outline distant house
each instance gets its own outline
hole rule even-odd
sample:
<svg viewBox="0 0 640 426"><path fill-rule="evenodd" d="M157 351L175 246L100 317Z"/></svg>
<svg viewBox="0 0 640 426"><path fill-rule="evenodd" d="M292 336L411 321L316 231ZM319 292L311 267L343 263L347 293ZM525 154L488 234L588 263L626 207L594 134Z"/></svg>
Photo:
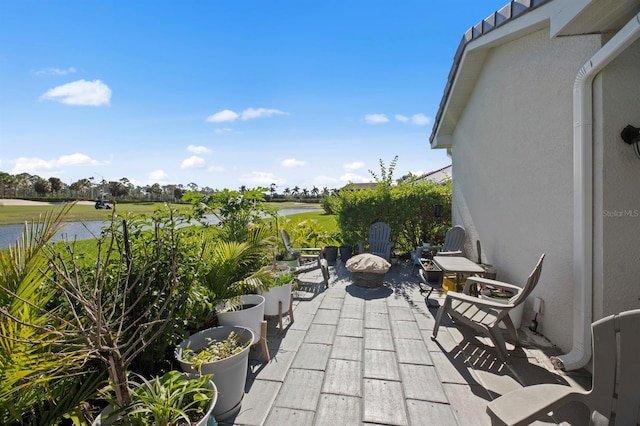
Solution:
<svg viewBox="0 0 640 426"><path fill-rule="evenodd" d="M522 284L542 252L546 253L541 279L532 297L542 298L545 307L538 330L566 353L552 361L562 369L582 368L590 361L590 323L619 311L640 308L640 162L631 146L621 141L621 131L628 125L640 126L640 0L521 0L513 1L466 32L456 54L430 139L432 149L446 149L453 160L453 223L463 225L467 231L466 255L474 260L476 239L481 241L483 260L496 266L499 279ZM531 299L525 304L525 325L533 315Z"/></svg>
<svg viewBox="0 0 640 426"><path fill-rule="evenodd" d="M369 182L367 183L349 183L344 186L339 190L341 191L345 190L348 191L354 191L368 189L374 189L377 185L377 183L373 182Z"/></svg>
<svg viewBox="0 0 640 426"><path fill-rule="evenodd" d="M421 181L439 183L444 183L449 182L452 178L452 165L449 165L440 169L430 172L424 174L416 178L417 181Z"/></svg>

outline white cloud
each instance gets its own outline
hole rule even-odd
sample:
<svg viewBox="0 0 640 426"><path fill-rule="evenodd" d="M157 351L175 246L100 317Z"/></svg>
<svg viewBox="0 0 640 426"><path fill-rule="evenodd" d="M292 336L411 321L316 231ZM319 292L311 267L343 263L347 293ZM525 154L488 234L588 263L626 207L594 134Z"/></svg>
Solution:
<svg viewBox="0 0 640 426"><path fill-rule="evenodd" d="M237 180L242 184L250 186L268 186L272 183L280 184L284 182L283 180L274 177L273 173L267 172L262 172L254 171L250 173L242 175Z"/></svg>
<svg viewBox="0 0 640 426"><path fill-rule="evenodd" d="M287 113L277 109L259 108L249 108L244 110L241 114L242 120L247 120L251 119L269 117L273 115L283 115Z"/></svg>
<svg viewBox="0 0 640 426"><path fill-rule="evenodd" d="M159 169L149 173L148 177L148 181L152 184L156 183L161 184L166 184L170 183L169 180L169 175L161 169Z"/></svg>
<svg viewBox="0 0 640 426"><path fill-rule="evenodd" d="M412 123L415 125L427 125L431 122L431 118L422 113L416 113L418 114L414 114L411 118Z"/></svg>
<svg viewBox="0 0 640 426"><path fill-rule="evenodd" d="M69 166L102 165L107 163L95 160L84 154L78 153L67 155L63 155L55 159L47 160L35 157L20 157L11 161L14 165L12 172L12 174L27 173L36 174L50 172L63 173L62 168Z"/></svg>
<svg viewBox="0 0 640 426"><path fill-rule="evenodd" d="M80 165L97 165L101 164L99 161L95 160L84 154L79 153L75 153L70 155L63 155L59 157L56 161L59 166Z"/></svg>
<svg viewBox="0 0 640 426"><path fill-rule="evenodd" d="M351 182L356 183L371 182L373 178L369 177L365 177L358 175L354 173L347 173L341 176L340 176L339 180L343 182Z"/></svg>
<svg viewBox="0 0 640 426"><path fill-rule="evenodd" d="M385 114L368 114L364 116L366 123L373 124L379 124L388 122L389 120Z"/></svg>
<svg viewBox="0 0 640 426"><path fill-rule="evenodd" d="M398 121L405 123L409 121L411 119L408 117L403 115L397 114L393 117Z"/></svg>
<svg viewBox="0 0 640 426"><path fill-rule="evenodd" d="M218 166L210 166L207 168L207 172L222 172L225 170L224 167Z"/></svg>
<svg viewBox="0 0 640 426"><path fill-rule="evenodd" d="M360 161L354 161L356 162L348 163L343 165L343 168L348 171L353 171L361 168L364 167L364 163Z"/></svg>
<svg viewBox="0 0 640 426"><path fill-rule="evenodd" d="M77 72L76 71L75 67L70 67L66 69L55 68L53 67L49 67L40 70L32 71L33 74L38 75L65 75L73 73Z"/></svg>
<svg viewBox="0 0 640 426"><path fill-rule="evenodd" d="M286 159L282 161L282 166L286 168L290 168L303 167L309 164L305 161L298 160L293 158L289 158L291 159Z"/></svg>
<svg viewBox="0 0 640 426"><path fill-rule="evenodd" d="M208 122L232 122L236 120L239 116L236 112L226 109L209 116L206 120Z"/></svg>
<svg viewBox="0 0 640 426"><path fill-rule="evenodd" d="M321 175L314 177L313 182L313 183L318 186L322 189L322 187L327 186L329 187L338 182L338 179L334 177L322 175Z"/></svg>
<svg viewBox="0 0 640 426"><path fill-rule="evenodd" d="M216 133L229 133L233 132L233 129L231 128L220 128L215 130Z"/></svg>
<svg viewBox="0 0 640 426"><path fill-rule="evenodd" d="M206 147L201 145L198 146L191 144L187 146L187 151L194 154L204 154L211 153L210 149Z"/></svg>
<svg viewBox="0 0 640 426"><path fill-rule="evenodd" d="M92 106L109 105L112 91L106 84L99 80L89 81L83 80L79 80L74 82L68 83L51 89L41 96L39 100L51 100L58 101L64 104L71 105Z"/></svg>
<svg viewBox="0 0 640 426"><path fill-rule="evenodd" d="M287 113L277 109L261 108L247 108L239 114L231 110L226 109L218 112L206 118L206 122L232 122L240 118L244 121L259 118L270 117L274 115L286 115ZM224 129L229 131L232 129Z"/></svg>
<svg viewBox="0 0 640 426"><path fill-rule="evenodd" d="M202 158L194 155L182 161L180 165L180 168L184 169L203 168L205 167L205 160Z"/></svg>

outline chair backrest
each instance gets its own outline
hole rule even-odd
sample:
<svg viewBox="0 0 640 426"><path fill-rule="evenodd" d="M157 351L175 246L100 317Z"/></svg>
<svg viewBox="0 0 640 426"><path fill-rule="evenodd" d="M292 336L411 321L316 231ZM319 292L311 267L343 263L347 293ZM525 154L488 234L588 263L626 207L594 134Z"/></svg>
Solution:
<svg viewBox="0 0 640 426"><path fill-rule="evenodd" d="M622 425L636 424L640 418L640 364L637 359L640 352L640 309L636 309L609 316L597 321L592 324L593 372L593 382L592 389L589 394L587 404L593 412L597 413L598 417L603 417L609 420L609 424Z"/></svg>
<svg viewBox="0 0 640 426"><path fill-rule="evenodd" d="M288 232L284 229L282 229L281 232L282 238L287 252L292 253L295 251L290 241L290 238Z"/></svg>
<svg viewBox="0 0 640 426"><path fill-rule="evenodd" d="M464 228L460 225L456 225L448 230L445 235L445 239L441 251L445 252L450 251L459 251L463 249L466 236L466 232Z"/></svg>
<svg viewBox="0 0 640 426"><path fill-rule="evenodd" d="M370 251L377 252L382 251L386 246L390 240L391 229L389 225L383 222L376 222L371 224L369 228L369 245Z"/></svg>
<svg viewBox="0 0 640 426"><path fill-rule="evenodd" d="M523 303L533 290L538 283L541 272L543 261L546 255L543 253L535 267L531 273L526 283L520 292L509 301L509 302L515 306L520 305L518 304Z"/></svg>

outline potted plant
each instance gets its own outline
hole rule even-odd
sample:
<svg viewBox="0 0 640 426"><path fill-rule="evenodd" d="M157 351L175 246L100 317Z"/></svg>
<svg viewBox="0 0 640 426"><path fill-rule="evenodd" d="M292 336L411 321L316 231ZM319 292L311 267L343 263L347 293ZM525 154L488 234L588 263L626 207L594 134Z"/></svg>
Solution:
<svg viewBox="0 0 640 426"><path fill-rule="evenodd" d="M264 297L256 293L266 289L262 278L269 274L262 268L268 256L270 245L269 232L266 227L257 226L248 231L249 238L245 241L240 242L221 239L210 241L204 255L206 262L203 283L207 290L213 309L208 325L238 325L250 328L256 335L255 343L261 343L264 359L269 358L266 342L266 338L264 318Z"/></svg>
<svg viewBox="0 0 640 426"><path fill-rule="evenodd" d="M108 396L104 397L110 403L93 422L94 426L121 424L154 425L190 425L203 426L207 425L217 401L218 393L211 375L191 375L175 371L171 371L150 381L139 375L140 383L129 382L137 388L132 391L132 401L128 406L120 407L114 398Z"/></svg>
<svg viewBox="0 0 640 426"><path fill-rule="evenodd" d="M249 328L238 326L220 326L201 331L188 337L176 347L175 356L184 372L200 374L213 374L213 380L219 392L218 400L212 412L217 420L225 420L235 415L240 409L248 368L248 358L250 346L255 342L255 334Z"/></svg>
<svg viewBox="0 0 640 426"><path fill-rule="evenodd" d="M290 322L293 322L293 315L291 303L292 301L292 290L294 281L294 277L292 273L288 271L279 271L274 273L266 280L267 290L261 293L265 299L264 316L278 316L279 320L280 330L283 331L282 315L289 313L290 318Z"/></svg>
<svg viewBox="0 0 640 426"><path fill-rule="evenodd" d="M264 322L265 299L264 296L257 294L246 294L233 299L229 299L222 303L216 306L218 325L225 326L241 326L251 329L255 336L255 343L261 343L264 358L268 360L269 357L266 345L266 322ZM260 285L260 289L264 288Z"/></svg>

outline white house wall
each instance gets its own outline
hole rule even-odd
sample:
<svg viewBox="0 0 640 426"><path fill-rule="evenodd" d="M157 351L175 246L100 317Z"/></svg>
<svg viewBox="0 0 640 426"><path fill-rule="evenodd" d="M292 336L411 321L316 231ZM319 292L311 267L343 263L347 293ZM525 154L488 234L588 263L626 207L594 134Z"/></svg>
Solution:
<svg viewBox="0 0 640 426"><path fill-rule="evenodd" d="M573 192L572 147L573 123L572 115L573 83L580 68L601 45L600 36L595 35L550 39L548 28L494 48L489 53L474 89L453 133L452 157L454 181L453 187L454 223L464 225L468 232L467 255L475 257L475 240L480 239L482 245L483 261L495 265L499 279L523 285L542 252L547 254L540 282L534 293L545 301L545 311L538 330L564 350L570 350L572 342L572 306L573 302L572 251L572 196ZM533 315L530 300L525 307L525 325Z"/></svg>
<svg viewBox="0 0 640 426"><path fill-rule="evenodd" d="M640 39L627 49L603 70L594 88L594 185L596 197L594 201L594 247L595 251L594 268L594 320L625 310L640 308L640 159L634 154L631 146L622 142L620 132L628 123L640 128Z"/></svg>

